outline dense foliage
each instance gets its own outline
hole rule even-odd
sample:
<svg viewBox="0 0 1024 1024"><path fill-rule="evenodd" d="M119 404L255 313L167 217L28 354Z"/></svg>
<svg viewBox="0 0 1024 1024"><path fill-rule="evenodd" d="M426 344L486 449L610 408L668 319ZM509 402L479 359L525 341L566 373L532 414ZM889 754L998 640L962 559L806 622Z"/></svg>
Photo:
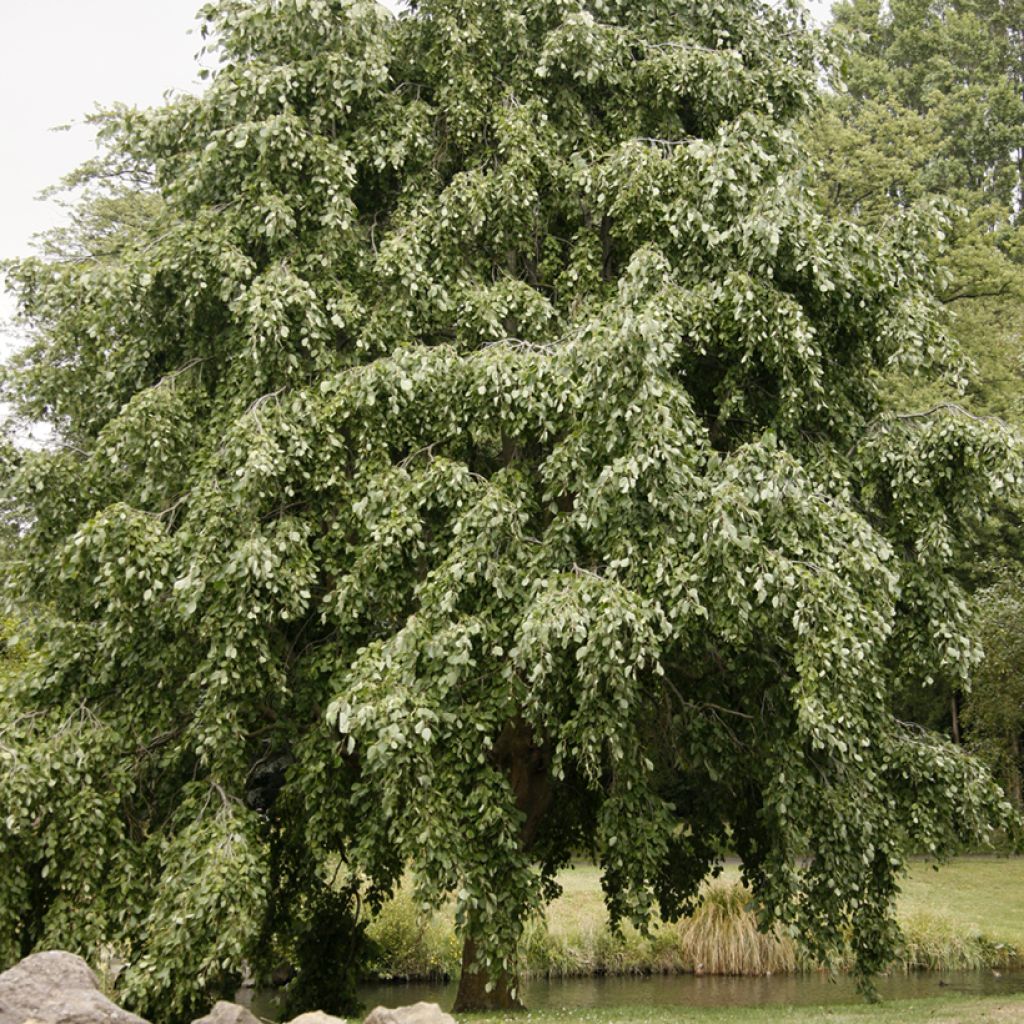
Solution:
<svg viewBox="0 0 1024 1024"><path fill-rule="evenodd" d="M431 905L453 894L465 948L461 1003L515 1002L514 953L525 919L554 893L554 872L581 849L597 857L613 921L685 913L727 848L737 850L763 912L824 957L851 946L863 973L885 966L898 939L891 902L909 850L942 855L1007 820L1000 793L974 761L891 715L894 684L969 673L978 656L953 568L988 505L1019 477L1017 453L999 428L947 410L883 415L880 381L894 364L941 373L957 356L941 328L928 249L942 223L900 209L874 232L820 212L809 194L795 127L814 97L815 46L795 13L751 0L427 0L399 19L363 0L222 0L203 9L222 59L206 93L147 112L113 111L106 123L107 156L91 170L153 193L122 222L83 217L73 258L29 260L8 268L36 337L7 374L3 397L55 426L62 442L46 452L6 451L2 514L22 532L8 597L36 606L38 666L8 690L0 721L0 960L52 944L86 950L113 936L127 961L123 994L141 1010L171 1019L281 951L309 978L313 934L353 935L349 895L360 882L371 905L412 865L418 898Z"/></svg>
<svg viewBox="0 0 1024 1024"><path fill-rule="evenodd" d="M22 645L17 638L16 623L11 620L0 620L0 679L6 680L23 671L26 656Z"/></svg>
<svg viewBox="0 0 1024 1024"><path fill-rule="evenodd" d="M1019 263L1024 254L1019 205L1023 170L1019 155L1024 148L1024 13L1019 3L1002 0L897 0L883 5L875 0L848 0L835 6L831 35L840 55L836 83L842 90L828 104L828 116L820 123L816 141L825 156L830 201L864 219L876 219L894 204L905 206L923 198L940 196L962 207L967 215L957 227L947 264L950 275L942 294L946 301L1021 295Z"/></svg>
<svg viewBox="0 0 1024 1024"><path fill-rule="evenodd" d="M1024 611L1024 584L1019 566L995 584L976 595L978 637L984 647L985 659L974 676L964 719L971 745L986 761L1003 784L1011 801L1019 808L1024 805L1022 782L1024 775L1024 637L1020 628Z"/></svg>
<svg viewBox="0 0 1024 1024"><path fill-rule="evenodd" d="M1024 145L1024 40L1020 5L979 0L949 0L928 4L905 0L883 5L863 0L836 4L830 38L841 58L834 84L808 135L820 160L825 208L873 225L894 209L940 201L952 214L939 291L967 359L964 378L930 378L896 373L890 376L890 405L923 408L949 401L961 403L975 415L998 416L1018 430L1024 428L1024 367L1020 347L1024 324L1024 236L1019 203ZM985 670L976 695L990 710L972 709L973 693L956 677L939 678L930 691L908 688L898 699L899 715L946 731L993 758L992 767L1008 782L1005 760L996 754L1007 742L1004 724L991 717L994 676ZM1016 497L1001 501L987 524L983 546L962 561L957 572L970 589L995 586L1005 597L1024 557L1022 509ZM983 632L994 647L1014 644L1013 637L996 638L989 619L989 590L980 600Z"/></svg>

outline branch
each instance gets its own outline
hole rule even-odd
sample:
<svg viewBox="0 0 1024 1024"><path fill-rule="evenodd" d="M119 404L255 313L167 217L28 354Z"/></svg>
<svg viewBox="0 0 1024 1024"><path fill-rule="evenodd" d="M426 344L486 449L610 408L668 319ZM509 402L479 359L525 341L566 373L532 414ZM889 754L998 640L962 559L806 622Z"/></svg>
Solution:
<svg viewBox="0 0 1024 1024"><path fill-rule="evenodd" d="M895 723L907 732L915 732L924 737L930 737L934 735L924 726L917 723L903 720L896 718Z"/></svg>
<svg viewBox="0 0 1024 1024"><path fill-rule="evenodd" d="M549 343L539 343L527 341L516 337L507 337L486 342L481 348L487 348L500 345L507 345L529 351L541 352L547 354L554 352L555 346Z"/></svg>
<svg viewBox="0 0 1024 1024"><path fill-rule="evenodd" d="M571 570L575 575L584 576L588 576L601 581L602 582L610 582L607 578L592 570L587 569L580 566L576 563L574 563Z"/></svg>
<svg viewBox="0 0 1024 1024"><path fill-rule="evenodd" d="M182 726L159 735L145 744L139 743L135 754L140 757L146 755L151 754L156 750L180 736L183 730Z"/></svg>
<svg viewBox="0 0 1024 1024"><path fill-rule="evenodd" d="M694 137L690 136L682 139L668 139L652 137L636 137L631 141L650 143L648 144L658 145L670 148L688 145L698 140Z"/></svg>
<svg viewBox="0 0 1024 1024"><path fill-rule="evenodd" d="M178 369L170 372L164 376L157 382L156 387L162 386L165 383L172 382L179 376L198 365L210 360L210 357L197 357Z"/></svg>
<svg viewBox="0 0 1024 1024"><path fill-rule="evenodd" d="M651 43L647 44L650 49L676 49L702 52L717 56L722 55L723 51L721 50L695 43L675 41L668 41L659 43Z"/></svg>
<svg viewBox="0 0 1024 1024"><path fill-rule="evenodd" d="M1004 284L996 289L988 290L967 290L953 293L947 296L941 296L940 301L944 304L950 304L956 301L965 300L972 300L986 298L1004 297L1010 293L1010 288L1009 284Z"/></svg>
<svg viewBox="0 0 1024 1024"><path fill-rule="evenodd" d="M224 810L230 811L232 803L238 804L240 806L245 807L243 801L236 797L229 796L220 784L210 779L210 788L220 796Z"/></svg>
<svg viewBox="0 0 1024 1024"><path fill-rule="evenodd" d="M55 442L55 447L76 453L88 459L92 457L92 453L67 442L63 441Z"/></svg>
<svg viewBox="0 0 1024 1024"><path fill-rule="evenodd" d="M284 386L275 391L261 396L252 402L242 417L257 413L261 408L271 400L279 396L288 389Z"/></svg>
<svg viewBox="0 0 1024 1024"><path fill-rule="evenodd" d="M962 415L979 423L994 422L1008 429L1012 429L1006 421L994 415L979 415L971 412L959 404L950 402L943 402L935 405L929 409L917 412L905 413L890 413L891 418L902 420L910 420L930 417L940 411L947 411Z"/></svg>
<svg viewBox="0 0 1024 1024"><path fill-rule="evenodd" d="M396 465L400 468L406 469L417 456L424 455L429 459L433 457L433 451L437 446L449 443L450 438L442 438L411 452Z"/></svg>
<svg viewBox="0 0 1024 1024"><path fill-rule="evenodd" d="M709 711L716 720L737 749L744 750L748 749L748 745L743 742L722 718L723 714L738 717L745 720L754 721L754 716L715 704L709 703L698 703L686 699L670 678L666 674L663 678L665 683L671 690L675 696L680 706L702 714Z"/></svg>
<svg viewBox="0 0 1024 1024"><path fill-rule="evenodd" d="M185 503L191 496L192 491L186 491L169 507L156 514L156 518L160 519L171 515Z"/></svg>
<svg viewBox="0 0 1024 1024"><path fill-rule="evenodd" d="M1013 427L1000 417L992 415L979 415L971 412L959 404L951 402L941 402L926 410L904 413L887 413L871 422L866 428L862 437L851 446L847 453L847 458L852 458L860 444L878 430L884 427L886 423L894 420L907 422L916 420L929 418L940 412L948 412L963 416L978 423L995 423L1008 430L1013 431Z"/></svg>

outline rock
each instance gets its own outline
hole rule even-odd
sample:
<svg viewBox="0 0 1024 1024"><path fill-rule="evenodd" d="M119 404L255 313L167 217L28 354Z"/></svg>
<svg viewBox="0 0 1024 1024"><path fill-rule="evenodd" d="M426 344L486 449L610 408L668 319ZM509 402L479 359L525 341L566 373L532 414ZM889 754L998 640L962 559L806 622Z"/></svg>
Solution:
<svg viewBox="0 0 1024 1024"><path fill-rule="evenodd" d="M345 1020L325 1013L321 1011L302 1013L287 1024L346 1024Z"/></svg>
<svg viewBox="0 0 1024 1024"><path fill-rule="evenodd" d="M191 1024L260 1024L259 1019L252 1014L250 1010L240 1004L223 1001L218 1001L210 1012L206 1016L197 1019Z"/></svg>
<svg viewBox="0 0 1024 1024"><path fill-rule="evenodd" d="M434 1003L420 1002L413 1005L391 1009L380 1006L376 1007L365 1019L364 1024L457 1024L452 1016L442 1011L439 1005Z"/></svg>
<svg viewBox="0 0 1024 1024"><path fill-rule="evenodd" d="M96 977L84 960L73 954L60 951L48 951L31 955L0 975L0 1024L24 1024L29 1020L41 1024L147 1024L141 1018L124 1010L105 997L99 989Z"/></svg>

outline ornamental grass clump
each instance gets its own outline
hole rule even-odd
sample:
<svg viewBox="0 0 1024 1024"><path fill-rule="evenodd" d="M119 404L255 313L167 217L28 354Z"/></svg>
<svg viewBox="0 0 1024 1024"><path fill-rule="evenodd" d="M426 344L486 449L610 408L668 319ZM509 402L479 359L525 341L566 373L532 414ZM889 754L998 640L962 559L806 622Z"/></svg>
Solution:
<svg viewBox="0 0 1024 1024"><path fill-rule="evenodd" d="M699 906L692 916L682 920L676 927L681 958L690 969L701 973L731 975L761 975L794 972L799 966L797 951L792 939L782 936L776 931L759 930L756 916L751 907L750 893L739 885L713 885L708 888Z"/></svg>

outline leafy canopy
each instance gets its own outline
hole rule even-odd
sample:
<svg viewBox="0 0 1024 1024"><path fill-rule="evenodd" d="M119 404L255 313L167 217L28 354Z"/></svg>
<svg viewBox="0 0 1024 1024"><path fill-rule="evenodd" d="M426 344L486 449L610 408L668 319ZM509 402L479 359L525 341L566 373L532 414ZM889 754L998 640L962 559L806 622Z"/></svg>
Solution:
<svg viewBox="0 0 1024 1024"><path fill-rule="evenodd" d="M898 214L877 233L820 213L809 196L795 125L813 99L815 46L795 12L750 0L428 0L397 18L365 0L223 0L202 10L222 60L206 92L150 111L115 110L105 122L106 157L92 169L152 191L147 215L76 243L74 258L28 260L7 268L37 338L8 369L3 396L60 431L52 450L6 455L4 515L23 529L7 592L37 605L38 668L6 692L0 724L0 959L46 944L89 950L113 936L128 959L124 993L139 1008L174 1018L277 948L299 951L333 880L362 880L373 903L412 865L419 897L430 905L453 893L472 971L508 988L523 920L555 892L554 872L580 849L598 858L613 921L685 913L704 878L733 847L764 910L824 957L851 943L864 973L886 965L897 937L891 904L908 850L943 855L1006 819L999 792L972 760L892 718L894 681L968 672L977 656L951 566L990 500L1017 479L1017 455L999 430L957 415L880 416L880 374L893 365L941 368L952 352L937 315L925 246L938 229L924 217Z"/></svg>
<svg viewBox="0 0 1024 1024"><path fill-rule="evenodd" d="M1019 430L1024 421L1020 333L1024 322L1024 252L1019 203L1021 185L1019 153L1024 142L1024 100L1021 89L1022 56L1020 4L970 0L949 0L928 4L905 0L882 5L866 0L837 4L828 36L841 56L835 89L811 118L808 136L821 163L821 197L827 210L875 225L895 208L938 202L954 213L941 261L943 277L939 291L968 362L964 379L893 374L888 404L923 409L944 402L963 403L972 413L1000 416ZM900 717L948 728L959 736L959 708L970 739L1017 792L997 747L1006 740L1002 723L996 745L980 739L991 736L993 684L1002 674L982 668L974 692L968 692L963 680L949 674L927 692L911 686L898 701ZM1008 494L991 517L982 549L965 554L957 573L973 587L995 585L1004 598L1021 558L1021 509L1018 499ZM995 637L995 623L1010 624L1007 616L990 617L991 592L979 596L981 637L992 651L1013 644L1013 636Z"/></svg>
<svg viewBox="0 0 1024 1024"><path fill-rule="evenodd" d="M972 745L993 769L993 774L1002 780L1011 799L1019 809L1024 799L1022 776L1024 772L1024 752L1021 738L1024 733L1024 650L1019 627L1023 589L1019 569L1015 566L993 585L975 595L977 631L985 649L985 659L975 677L964 717Z"/></svg>
<svg viewBox="0 0 1024 1024"><path fill-rule="evenodd" d="M821 191L829 209L873 225L897 207L938 200L955 212L942 261L944 272L939 293L956 318L954 328L973 364L967 397L975 411L994 412L1019 424L1021 415L1020 333L1024 304L1024 230L1020 216L1021 172L1019 154L1024 146L1024 56L1020 4L985 0L943 0L939 3L899 0L882 5L872 0L852 0L836 5L828 36L838 55L834 85L808 136L822 164ZM920 382L911 385L920 398L929 395Z"/></svg>

